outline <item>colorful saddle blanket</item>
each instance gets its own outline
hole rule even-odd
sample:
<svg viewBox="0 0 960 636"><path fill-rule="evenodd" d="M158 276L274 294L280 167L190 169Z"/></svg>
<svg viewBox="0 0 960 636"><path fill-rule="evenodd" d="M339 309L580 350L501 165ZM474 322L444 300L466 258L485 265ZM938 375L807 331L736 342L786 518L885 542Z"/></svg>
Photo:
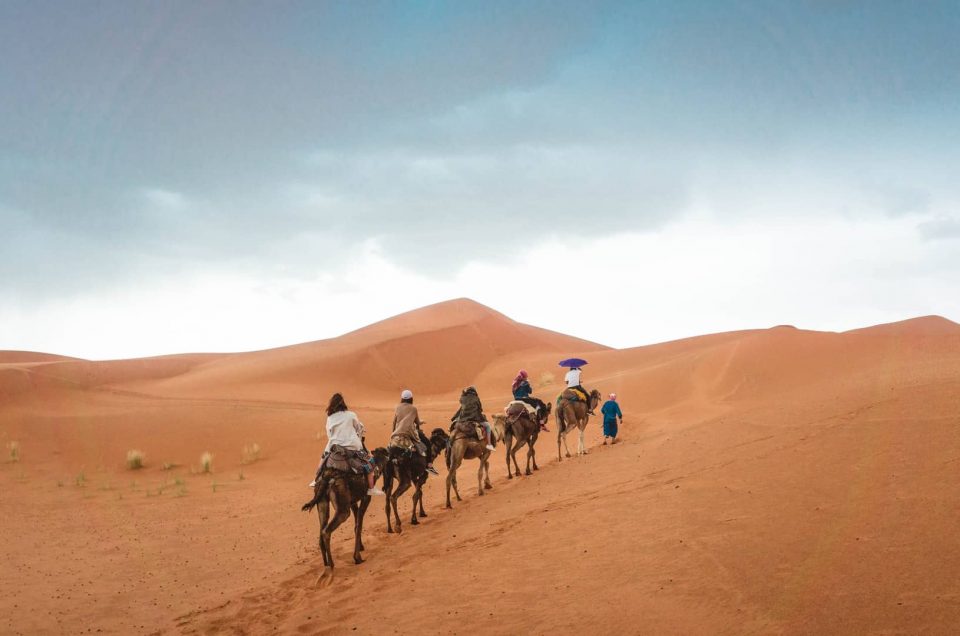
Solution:
<svg viewBox="0 0 960 636"><path fill-rule="evenodd" d="M589 396L579 389L569 388L562 392L557 401L559 403L561 399L566 399L572 401L589 402Z"/></svg>

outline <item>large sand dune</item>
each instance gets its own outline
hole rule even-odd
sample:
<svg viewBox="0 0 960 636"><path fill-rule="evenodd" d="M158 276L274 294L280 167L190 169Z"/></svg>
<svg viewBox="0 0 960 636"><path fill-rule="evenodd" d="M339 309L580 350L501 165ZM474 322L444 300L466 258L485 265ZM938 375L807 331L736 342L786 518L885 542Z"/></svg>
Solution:
<svg viewBox="0 0 960 636"><path fill-rule="evenodd" d="M95 362L27 352L0 352L0 442L18 442L19 461L0 464L0 507L5 553L0 579L0 633L216 633L579 633L956 633L960 606L960 325L932 316L836 334L784 327L719 334L618 351L522 324L465 299L413 311L330 340L250 353L181 355L135 360ZM533 476L507 481L502 448L493 455L494 489L479 499L468 464L459 476L465 501L443 511L441 479L430 479L426 496L429 517L398 535L386 535L381 500L374 500L365 525L366 564L352 565L346 527L335 535L336 583L318 590L317 518L298 511L320 452L324 401L339 389L369 427L368 445L384 444L398 390L412 387L429 428L448 419L462 385L476 384L489 412L505 403L517 367L530 371L539 396L550 399L559 391L558 357L586 356L586 384L619 395L626 414L621 445L602 447L596 419L588 427L589 456L557 462L556 435L542 435L537 447L541 470ZM123 463L130 448L146 453L146 468L130 472ZM200 472L200 454L213 453L213 473ZM260 457L244 456L244 446L262 446Z"/></svg>

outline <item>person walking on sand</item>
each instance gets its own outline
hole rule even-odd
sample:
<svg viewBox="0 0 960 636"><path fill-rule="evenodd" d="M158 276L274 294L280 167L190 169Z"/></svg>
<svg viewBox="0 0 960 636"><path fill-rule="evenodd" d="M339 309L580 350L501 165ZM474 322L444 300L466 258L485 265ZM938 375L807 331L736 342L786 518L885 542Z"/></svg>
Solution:
<svg viewBox="0 0 960 636"><path fill-rule="evenodd" d="M608 400L603 405L601 409L603 416L603 432L604 438L603 445L607 445L609 439L611 444L617 443L618 423L622 425L622 413L615 393L611 393Z"/></svg>
<svg viewBox="0 0 960 636"><path fill-rule="evenodd" d="M401 403L397 406L393 423L393 431L388 445L392 446L414 450L427 459L427 446L429 442L420 428L422 423L419 419L418 410L413 404L413 392L407 389L401 392ZM439 475L429 460L425 470L435 475Z"/></svg>
<svg viewBox="0 0 960 636"><path fill-rule="evenodd" d="M367 494L382 496L386 493L375 484L374 463L363 442L365 429L355 413L349 410L341 393L336 393L331 397L326 411L327 415L326 432L328 439L315 479L309 486L314 488L321 473L325 460L334 445L341 447L362 461L367 476L368 488Z"/></svg>

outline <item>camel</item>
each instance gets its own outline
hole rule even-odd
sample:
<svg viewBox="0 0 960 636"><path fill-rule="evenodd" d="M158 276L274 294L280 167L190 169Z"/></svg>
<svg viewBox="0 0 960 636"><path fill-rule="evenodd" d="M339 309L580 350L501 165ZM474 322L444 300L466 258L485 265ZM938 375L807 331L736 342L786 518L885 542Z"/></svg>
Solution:
<svg viewBox="0 0 960 636"><path fill-rule="evenodd" d="M534 470L540 469L536 463L534 446L538 438L541 426L545 426L549 418L552 406L541 401L538 406L536 416L531 417L526 409L519 411L515 416L494 415L494 428L498 433L502 432L506 450L507 475L510 480L514 475L510 465L512 457L516 477L521 475L516 456L517 452L525 443L528 447L525 475L531 475L531 461Z"/></svg>
<svg viewBox="0 0 960 636"><path fill-rule="evenodd" d="M471 422L459 422L454 426L452 436L448 444L445 455L448 472L446 483L446 508L452 508L450 496L451 485L458 501L462 501L457 485L456 473L464 459L479 459L478 480L478 496L484 496L484 488L489 489L493 488L489 476L489 458L491 451L486 448L486 444L481 437L477 439L475 429L479 424Z"/></svg>
<svg viewBox="0 0 960 636"><path fill-rule="evenodd" d="M592 390L589 396L589 406L584 402L571 400L568 395L569 389L563 392L558 402L556 417L558 429L558 461L561 461L560 447L562 442L568 458L571 457L566 441L566 434L575 428L579 428L579 435L578 456L588 453L584 443L584 431L589 418L588 410L592 411L599 405L601 398L600 392L596 389Z"/></svg>
<svg viewBox="0 0 960 636"><path fill-rule="evenodd" d="M412 497L413 505L411 520L411 525L418 525L417 510L419 505L419 517L427 517L422 501L423 495L422 488L429 475L426 468L446 447L449 436L442 428L436 428L432 432L427 444L427 458L416 452L394 447L388 449L390 456L383 473L383 488L386 494L386 517L388 534L394 532L391 522L391 505L395 519L396 533L402 533L397 503L399 497L412 485L415 489ZM393 487L394 478L399 482L394 491Z"/></svg>
<svg viewBox="0 0 960 636"><path fill-rule="evenodd" d="M371 499L367 492L368 487L366 475L332 468L325 466L315 487L313 499L302 506L302 511L309 511L316 505L321 527L319 541L319 545L324 561L324 571L317 580L318 585L324 578L332 581L334 564L330 544L332 532L347 519L352 511L355 519L355 542L353 555L355 564L363 563L361 553L364 549L361 537L364 517ZM386 448L378 448L373 451L375 478L379 477L387 461L388 455ZM332 502L335 513L331 519L329 506Z"/></svg>

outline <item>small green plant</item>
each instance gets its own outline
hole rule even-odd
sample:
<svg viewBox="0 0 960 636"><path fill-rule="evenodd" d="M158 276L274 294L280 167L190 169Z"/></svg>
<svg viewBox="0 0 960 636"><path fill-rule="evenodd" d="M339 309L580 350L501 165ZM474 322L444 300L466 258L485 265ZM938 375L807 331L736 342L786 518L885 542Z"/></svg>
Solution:
<svg viewBox="0 0 960 636"><path fill-rule="evenodd" d="M206 473L212 473L212 466L213 458L212 454L208 452L204 452L201 456L200 460L201 472Z"/></svg>
<svg viewBox="0 0 960 636"><path fill-rule="evenodd" d="M185 480L181 477L176 477L174 481L174 485L181 487L185 485Z"/></svg>
<svg viewBox="0 0 960 636"><path fill-rule="evenodd" d="M86 479L85 474L82 470L75 478L75 486L81 487L85 485L87 480Z"/></svg>
<svg viewBox="0 0 960 636"><path fill-rule="evenodd" d="M143 468L144 464L145 456L143 452L139 450L132 449L127 452L126 460L127 468L131 470L137 470Z"/></svg>
<svg viewBox="0 0 960 636"><path fill-rule="evenodd" d="M247 464L255 462L260 458L261 448L257 442L249 445L244 446L242 464Z"/></svg>
<svg viewBox="0 0 960 636"><path fill-rule="evenodd" d="M8 450L10 462L19 462L20 458L20 445L18 441L9 441L6 446Z"/></svg>

